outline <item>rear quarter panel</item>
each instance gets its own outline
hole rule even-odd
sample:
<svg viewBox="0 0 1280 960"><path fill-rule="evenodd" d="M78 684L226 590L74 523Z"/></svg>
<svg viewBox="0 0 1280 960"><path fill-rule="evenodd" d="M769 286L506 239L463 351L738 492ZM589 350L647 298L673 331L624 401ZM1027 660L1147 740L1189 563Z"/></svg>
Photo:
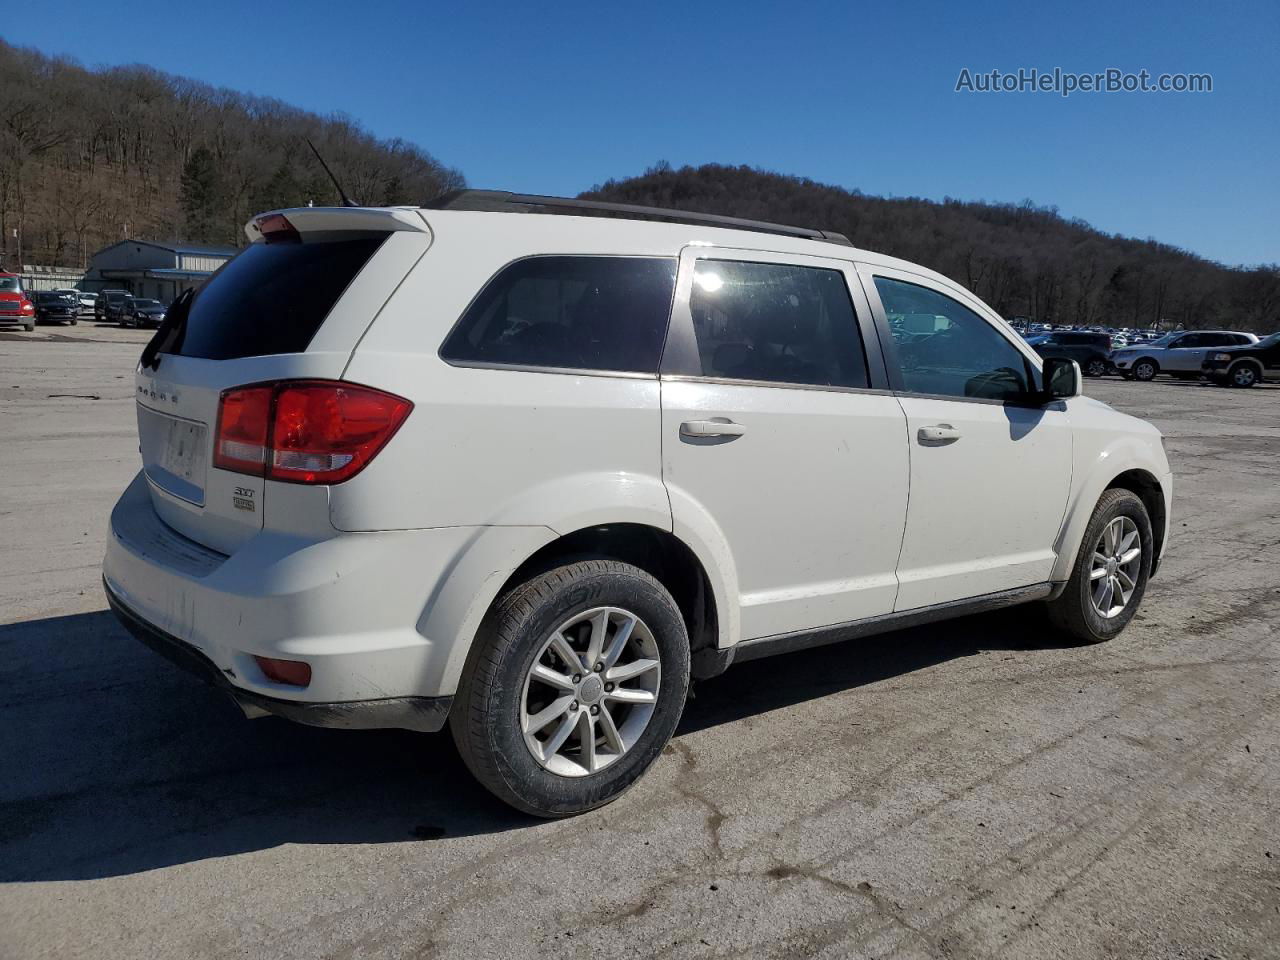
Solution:
<svg viewBox="0 0 1280 960"><path fill-rule="evenodd" d="M340 530L374 530L463 525L543 525L563 534L594 523L639 522L671 530L670 508L661 479L659 386L656 376L551 372L450 365L438 356L441 343L485 283L506 264L525 256L551 253L672 255L666 246L627 245L597 240L566 222L564 246L557 250L554 232L507 215L510 229L495 231L492 216L451 215L432 222L433 248L407 276L356 347L344 377L402 395L415 407L397 435L362 474L331 490L332 523Z"/></svg>

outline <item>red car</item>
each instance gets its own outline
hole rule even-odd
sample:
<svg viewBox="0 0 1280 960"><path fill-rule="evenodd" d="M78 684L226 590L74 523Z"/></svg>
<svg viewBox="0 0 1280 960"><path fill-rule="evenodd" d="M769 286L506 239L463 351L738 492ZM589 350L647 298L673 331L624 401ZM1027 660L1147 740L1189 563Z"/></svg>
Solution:
<svg viewBox="0 0 1280 960"><path fill-rule="evenodd" d="M19 323L29 332L35 329L35 307L22 289L21 278L16 275L0 272L0 323L10 322Z"/></svg>

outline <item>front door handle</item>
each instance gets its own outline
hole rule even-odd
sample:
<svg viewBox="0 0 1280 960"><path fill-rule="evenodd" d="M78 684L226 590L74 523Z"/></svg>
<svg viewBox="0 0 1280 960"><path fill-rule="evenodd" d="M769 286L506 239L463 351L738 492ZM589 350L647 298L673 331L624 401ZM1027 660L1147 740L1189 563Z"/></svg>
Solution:
<svg viewBox="0 0 1280 960"><path fill-rule="evenodd" d="M961 438L961 431L948 424L940 424L922 427L918 430L918 440L923 445L943 445L952 443Z"/></svg>
<svg viewBox="0 0 1280 960"><path fill-rule="evenodd" d="M692 437L725 437L740 436L745 433L745 427L730 420L721 418L722 419L696 420L683 422L680 427L681 436Z"/></svg>

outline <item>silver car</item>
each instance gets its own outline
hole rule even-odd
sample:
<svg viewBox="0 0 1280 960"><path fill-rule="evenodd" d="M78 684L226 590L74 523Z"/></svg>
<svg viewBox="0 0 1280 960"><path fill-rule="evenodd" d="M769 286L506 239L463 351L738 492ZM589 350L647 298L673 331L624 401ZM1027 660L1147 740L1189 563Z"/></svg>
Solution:
<svg viewBox="0 0 1280 960"><path fill-rule="evenodd" d="M1218 347L1246 345L1257 342L1258 338L1252 333L1228 331L1177 331L1147 344L1135 344L1113 351L1111 359L1121 376L1148 382L1161 373L1187 378L1198 378L1201 373L1201 366L1210 350Z"/></svg>

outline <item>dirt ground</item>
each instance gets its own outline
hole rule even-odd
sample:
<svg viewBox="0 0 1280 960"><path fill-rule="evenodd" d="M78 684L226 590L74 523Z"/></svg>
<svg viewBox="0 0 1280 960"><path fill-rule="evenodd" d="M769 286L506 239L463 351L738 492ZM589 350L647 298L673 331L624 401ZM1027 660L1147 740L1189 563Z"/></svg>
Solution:
<svg viewBox="0 0 1280 960"><path fill-rule="evenodd" d="M321 731L272 719L245 721L232 703L141 647L106 614L98 576L109 507L137 468L131 371L146 334L87 324L0 335L0 946L0 957L672 957L1219 958L1280 957L1280 667L1275 626L1280 607L1280 386L1238 392L1193 383L1089 381L1086 391L1163 429L1177 479L1171 549L1137 619L1117 641L1089 649L1054 646L1035 618L1017 609L743 665L699 687L670 748L639 786L611 807L572 821L536 823L509 812L471 782L446 735Z"/></svg>

